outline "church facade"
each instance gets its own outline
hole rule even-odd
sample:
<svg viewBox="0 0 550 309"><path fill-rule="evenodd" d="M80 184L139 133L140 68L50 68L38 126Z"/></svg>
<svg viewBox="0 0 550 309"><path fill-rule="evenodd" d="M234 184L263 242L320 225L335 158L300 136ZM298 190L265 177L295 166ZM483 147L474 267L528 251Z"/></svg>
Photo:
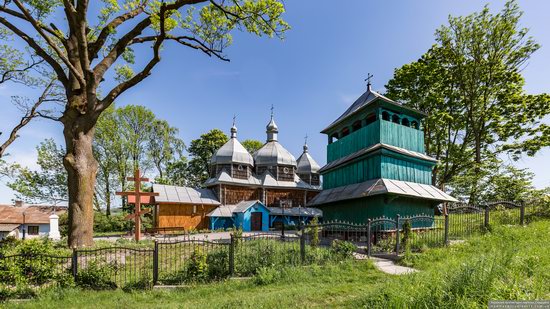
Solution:
<svg viewBox="0 0 550 309"><path fill-rule="evenodd" d="M437 161L425 154L424 134L421 127L421 121L426 115L420 111L410 108L392 100L372 90L369 83L367 91L356 100L343 114L321 132L328 136L327 155L327 164L319 170L323 178L323 191L310 201L308 206L321 208L324 220L342 220L358 223L365 223L367 219L384 216L393 218L398 214L403 216L421 214L433 215L435 206L443 202L457 201L431 184L431 176L432 170Z"/></svg>
<svg viewBox="0 0 550 309"><path fill-rule="evenodd" d="M264 230L284 224L289 225L296 224L300 221L308 221L311 217L323 215L320 210L305 207L321 190L320 167L309 153L307 143L303 146L303 152L298 159L279 143L278 138L279 130L272 115L266 129L267 138L265 144L251 155L237 139L237 127L233 124L229 141L216 151L211 160L209 178L202 189L153 185L153 190L161 194L156 203L155 228L182 227L186 229L194 229L208 227L212 229L232 227L248 227L252 230ZM182 194L176 192L186 192L189 198ZM241 218L247 218L252 222L247 222ZM161 214L168 214L164 219ZM167 190L174 193L166 194Z"/></svg>

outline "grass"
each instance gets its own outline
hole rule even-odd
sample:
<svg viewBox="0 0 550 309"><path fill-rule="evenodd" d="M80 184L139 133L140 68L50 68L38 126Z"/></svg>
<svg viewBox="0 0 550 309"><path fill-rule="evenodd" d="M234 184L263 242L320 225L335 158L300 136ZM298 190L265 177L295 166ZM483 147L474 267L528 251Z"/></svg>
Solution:
<svg viewBox="0 0 550 309"><path fill-rule="evenodd" d="M252 307L275 308L331 307L408 308L485 308L490 299L509 300L519 300L550 299L550 256L548 246L550 239L550 220L531 223L528 227L498 226L490 233L473 237L465 243L446 248L430 249L421 254L414 254L408 257L410 263L421 272L412 275L392 276L381 273L367 261L349 262L319 266L288 268L278 271L266 269L259 272L253 280L239 281L228 280L216 283L194 285L172 291L160 290L125 292L120 290L95 292L76 289L54 289L41 294L38 299L20 304L8 303L6 307L27 308L47 308L51 307L76 308L116 307L121 308L229 308Z"/></svg>

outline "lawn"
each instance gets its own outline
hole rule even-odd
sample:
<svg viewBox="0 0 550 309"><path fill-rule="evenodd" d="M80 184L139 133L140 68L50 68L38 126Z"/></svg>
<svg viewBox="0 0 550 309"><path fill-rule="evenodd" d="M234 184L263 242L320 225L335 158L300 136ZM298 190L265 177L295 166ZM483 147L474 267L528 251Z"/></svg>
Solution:
<svg viewBox="0 0 550 309"><path fill-rule="evenodd" d="M508 226L495 227L491 233L474 237L464 243L447 248L430 249L420 254L408 256L406 261L421 271L417 274L402 276L392 276L381 273L367 261L349 262L333 265L298 268L288 268L278 272L265 270L251 280L232 280L211 284L197 285L174 290L160 290L125 292L120 290L99 292L74 289L55 289L42 294L38 299L19 304L5 303L5 307L42 308L102 308L106 307L129 308L220 308L261 307L265 308L310 307L326 307L415 308L419 307L432 308L440 307L453 308L485 308L489 299L508 299L519 300L550 299L550 220L531 223L528 227Z"/></svg>

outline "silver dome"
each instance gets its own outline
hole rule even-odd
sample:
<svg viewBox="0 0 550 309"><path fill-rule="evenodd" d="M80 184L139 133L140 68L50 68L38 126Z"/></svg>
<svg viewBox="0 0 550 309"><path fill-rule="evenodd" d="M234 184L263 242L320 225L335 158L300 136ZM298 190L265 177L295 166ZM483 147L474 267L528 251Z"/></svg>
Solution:
<svg viewBox="0 0 550 309"><path fill-rule="evenodd" d="M231 130L231 136L230 140L221 147L216 152L212 157L210 162L212 165L219 164L246 164L254 167L254 160L252 156L236 138L237 129L234 124Z"/></svg>
<svg viewBox="0 0 550 309"><path fill-rule="evenodd" d="M285 165L289 165L296 166L297 164L295 157L279 143L276 140L267 142L264 146L254 153L254 158L256 166L268 166Z"/></svg>
<svg viewBox="0 0 550 309"><path fill-rule="evenodd" d="M297 173L302 174L316 173L320 170L320 166L318 164L312 157L309 153L307 144L305 144L303 148L304 150L301 156L298 158L297 163Z"/></svg>

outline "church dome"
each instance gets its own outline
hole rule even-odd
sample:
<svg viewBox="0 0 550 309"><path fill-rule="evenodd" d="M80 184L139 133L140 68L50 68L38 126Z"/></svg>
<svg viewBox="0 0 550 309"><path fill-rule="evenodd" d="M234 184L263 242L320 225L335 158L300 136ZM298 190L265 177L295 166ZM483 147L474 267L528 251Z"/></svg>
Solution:
<svg viewBox="0 0 550 309"><path fill-rule="evenodd" d="M223 164L244 164L252 166L254 165L254 159L250 154L244 147L237 139L237 129L233 123L233 127L231 129L231 138L220 148L216 152L212 157L210 162L212 165Z"/></svg>
<svg viewBox="0 0 550 309"><path fill-rule="evenodd" d="M259 150L254 153L254 158L256 166L265 166L288 165L296 166L296 161L295 157L278 142L277 137L278 132L278 128L274 120L273 113L272 113L270 121L266 127L267 138L267 142Z"/></svg>
<svg viewBox="0 0 550 309"><path fill-rule="evenodd" d="M268 142L254 154L254 158L256 166L266 166L289 165L295 166L297 165L295 157L287 150L277 141L273 140Z"/></svg>
<svg viewBox="0 0 550 309"><path fill-rule="evenodd" d="M306 143L303 148L303 152L301 156L298 158L297 163L297 173L302 174L312 174L316 173L320 170L320 166L318 164L312 157L309 153L308 150L308 146Z"/></svg>

